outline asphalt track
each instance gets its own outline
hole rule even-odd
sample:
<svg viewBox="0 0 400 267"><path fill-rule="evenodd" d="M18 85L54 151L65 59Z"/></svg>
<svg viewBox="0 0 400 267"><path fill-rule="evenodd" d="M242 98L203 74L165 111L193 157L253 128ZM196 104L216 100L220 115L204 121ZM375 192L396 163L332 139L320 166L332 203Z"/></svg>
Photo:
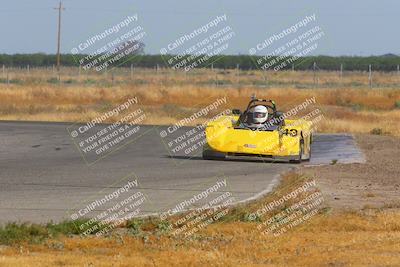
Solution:
<svg viewBox="0 0 400 267"><path fill-rule="evenodd" d="M0 122L0 223L11 221L45 222L96 216L100 213L116 207L124 199L129 205L140 199L132 196L139 191L144 200L136 206L134 215L142 215L165 212L174 208L177 204L186 203L185 209L201 206L218 196L228 193L235 203L255 198L272 190L279 181L279 174L299 165L267 161L260 161L236 159L223 161L210 161L202 160L198 152L188 155L182 151L174 154L168 148L168 140L160 137L160 133L167 130L167 126L140 126L141 132L124 145L103 157L85 159L70 134L71 124L61 123L15 122ZM311 162L302 164L330 164L334 159L341 163L364 162L364 157L356 146L351 135L330 135L324 134L315 136L312 147L313 153ZM119 195L99 205L92 211L88 212L87 206L115 192ZM186 133L193 128L184 127L174 131L177 135ZM195 196L205 191L210 192L206 197L192 201ZM129 184L133 186L124 193L119 189ZM215 188L214 193L206 190L210 188ZM136 180L137 186L132 185Z"/></svg>

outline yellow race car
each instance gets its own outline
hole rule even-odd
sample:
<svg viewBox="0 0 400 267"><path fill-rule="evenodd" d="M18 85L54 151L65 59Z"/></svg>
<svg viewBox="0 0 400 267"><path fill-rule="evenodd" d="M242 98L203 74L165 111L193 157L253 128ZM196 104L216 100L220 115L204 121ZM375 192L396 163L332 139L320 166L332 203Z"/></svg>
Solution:
<svg viewBox="0 0 400 267"><path fill-rule="evenodd" d="M231 115L221 116L207 123L205 130L206 142L203 148L203 159L224 159L228 156L247 156L275 159L279 160L284 159L292 162L299 163L304 160L309 160L311 156L312 130L311 132L312 122L300 119L298 120L290 120L286 119L283 113L277 111L275 102L271 100L252 98L244 112L234 108Z"/></svg>

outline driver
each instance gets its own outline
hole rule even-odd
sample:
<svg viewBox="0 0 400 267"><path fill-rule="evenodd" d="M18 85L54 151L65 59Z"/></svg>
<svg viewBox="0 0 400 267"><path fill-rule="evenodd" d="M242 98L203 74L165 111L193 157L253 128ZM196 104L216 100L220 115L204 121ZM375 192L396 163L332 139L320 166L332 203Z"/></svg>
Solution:
<svg viewBox="0 0 400 267"><path fill-rule="evenodd" d="M267 107L266 107L262 105L259 105L255 106L252 112L253 114L253 118L252 123L248 126L251 128L255 129L259 129L264 127L264 123L267 121L268 117L268 112Z"/></svg>

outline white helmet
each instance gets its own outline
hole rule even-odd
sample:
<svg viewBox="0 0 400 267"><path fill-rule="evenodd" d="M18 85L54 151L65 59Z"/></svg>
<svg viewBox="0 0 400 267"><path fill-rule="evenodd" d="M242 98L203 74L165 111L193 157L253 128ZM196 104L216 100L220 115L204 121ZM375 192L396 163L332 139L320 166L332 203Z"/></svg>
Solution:
<svg viewBox="0 0 400 267"><path fill-rule="evenodd" d="M267 121L268 117L268 111L266 107L262 105L259 105L255 107L253 111L253 119L254 123L259 124L261 124Z"/></svg>

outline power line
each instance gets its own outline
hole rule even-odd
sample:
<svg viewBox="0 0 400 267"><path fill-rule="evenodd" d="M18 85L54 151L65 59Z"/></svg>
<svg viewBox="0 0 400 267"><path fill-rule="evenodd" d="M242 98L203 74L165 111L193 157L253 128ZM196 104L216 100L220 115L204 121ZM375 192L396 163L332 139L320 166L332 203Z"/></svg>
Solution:
<svg viewBox="0 0 400 267"><path fill-rule="evenodd" d="M65 10L62 5L62 3L60 0L59 7L54 8L54 9L59 11L58 22L58 30L57 53L57 70L59 73L60 67L60 51L61 33L61 14L63 10Z"/></svg>

